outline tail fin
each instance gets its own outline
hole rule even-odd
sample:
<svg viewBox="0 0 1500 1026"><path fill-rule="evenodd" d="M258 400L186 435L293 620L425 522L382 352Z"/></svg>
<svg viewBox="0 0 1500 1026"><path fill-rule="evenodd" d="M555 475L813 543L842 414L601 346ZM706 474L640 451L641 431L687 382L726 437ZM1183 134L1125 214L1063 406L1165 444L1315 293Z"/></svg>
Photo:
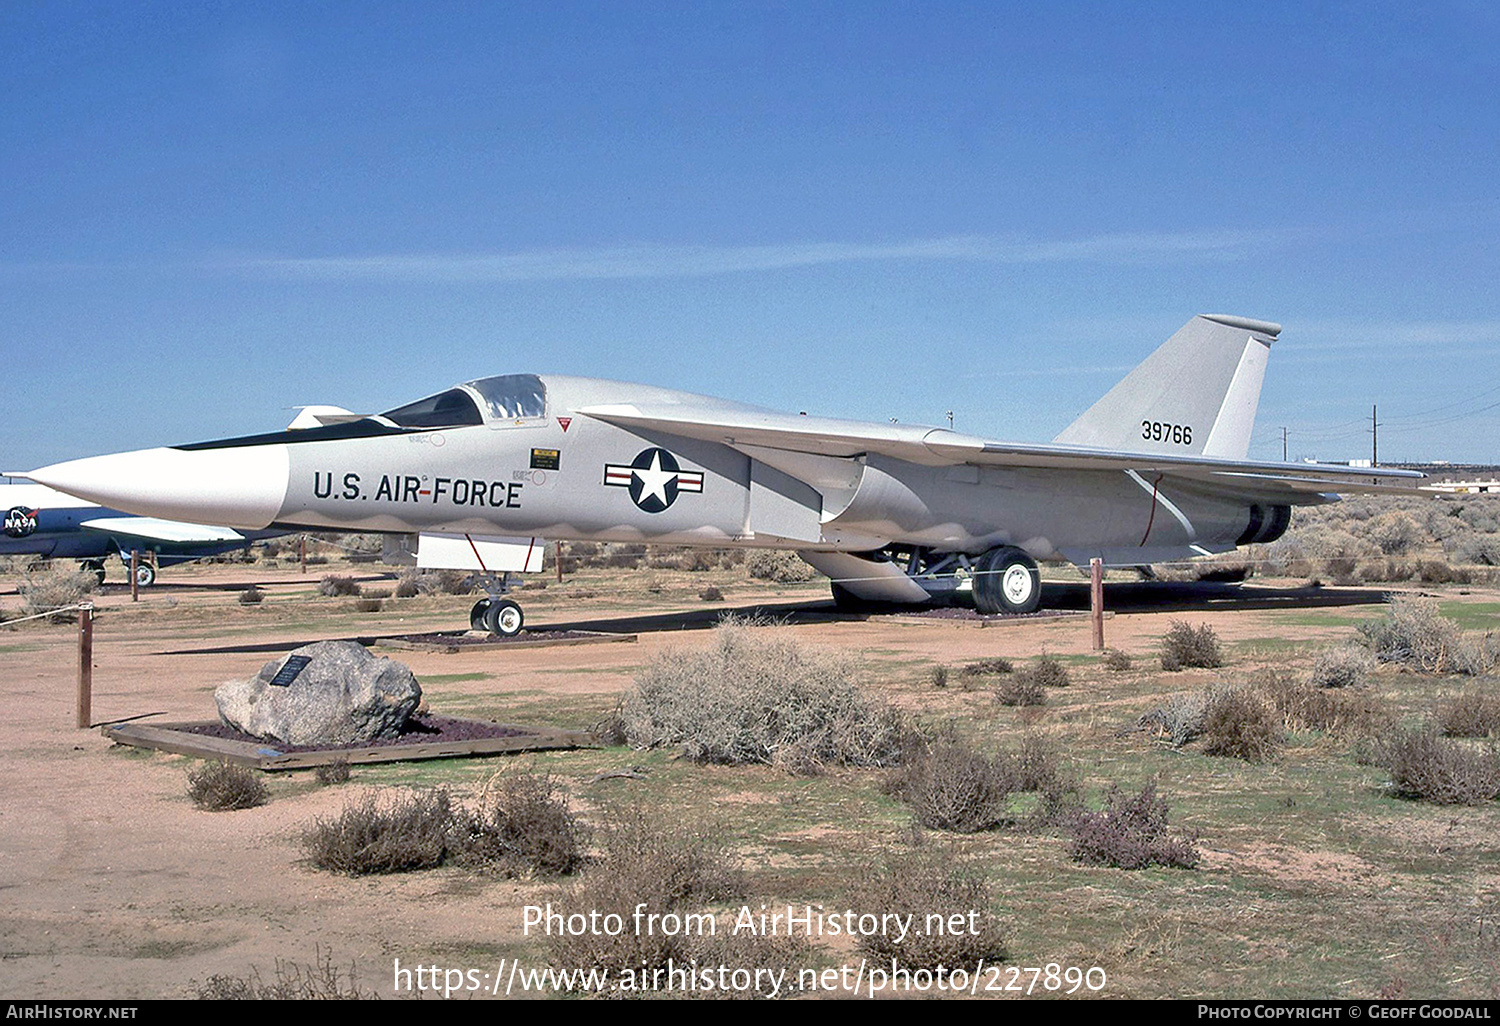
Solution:
<svg viewBox="0 0 1500 1026"><path fill-rule="evenodd" d="M1132 451L1242 459L1247 455L1270 346L1282 328L1276 324L1226 315L1199 315L1186 324L1053 440L1059 443Z"/></svg>

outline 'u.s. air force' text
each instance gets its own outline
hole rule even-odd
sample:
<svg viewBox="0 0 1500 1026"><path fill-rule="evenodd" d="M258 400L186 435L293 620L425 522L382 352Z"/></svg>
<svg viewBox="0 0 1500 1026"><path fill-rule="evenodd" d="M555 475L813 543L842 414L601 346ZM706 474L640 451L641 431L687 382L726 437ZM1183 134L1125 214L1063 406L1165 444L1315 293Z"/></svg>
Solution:
<svg viewBox="0 0 1500 1026"><path fill-rule="evenodd" d="M523 482L474 479L383 474L372 494L357 473L345 473L337 491L333 472L313 472L313 493L317 499L360 500L373 500L400 503L426 503L437 504L444 501L454 506L472 506L515 509L521 508Z"/></svg>

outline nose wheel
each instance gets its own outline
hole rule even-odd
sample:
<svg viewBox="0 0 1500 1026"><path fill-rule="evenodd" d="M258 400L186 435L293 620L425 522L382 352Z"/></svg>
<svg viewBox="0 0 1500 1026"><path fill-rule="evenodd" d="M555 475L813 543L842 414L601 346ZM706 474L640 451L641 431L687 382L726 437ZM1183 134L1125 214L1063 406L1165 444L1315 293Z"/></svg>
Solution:
<svg viewBox="0 0 1500 1026"><path fill-rule="evenodd" d="M520 606L512 600L497 598L485 598L475 603L471 610L470 617L471 630L485 631L501 637L513 637L519 634L524 626L524 615Z"/></svg>

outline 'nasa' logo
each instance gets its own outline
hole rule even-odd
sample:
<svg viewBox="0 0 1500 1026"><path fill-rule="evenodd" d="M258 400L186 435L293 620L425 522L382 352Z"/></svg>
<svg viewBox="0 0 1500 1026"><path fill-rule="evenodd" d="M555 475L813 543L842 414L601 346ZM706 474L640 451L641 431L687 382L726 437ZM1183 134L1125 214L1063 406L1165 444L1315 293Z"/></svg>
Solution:
<svg viewBox="0 0 1500 1026"><path fill-rule="evenodd" d="M665 449L655 447L642 450L629 465L605 464L605 486L627 487L632 500L638 508L647 513L660 513L672 505L682 492L699 493L703 492L704 476L702 472L683 471L674 456Z"/></svg>
<svg viewBox="0 0 1500 1026"><path fill-rule="evenodd" d="M13 507L7 513L4 520L3 529L5 535L15 538L25 537L33 533L37 528L37 515L40 510L29 510L23 507Z"/></svg>

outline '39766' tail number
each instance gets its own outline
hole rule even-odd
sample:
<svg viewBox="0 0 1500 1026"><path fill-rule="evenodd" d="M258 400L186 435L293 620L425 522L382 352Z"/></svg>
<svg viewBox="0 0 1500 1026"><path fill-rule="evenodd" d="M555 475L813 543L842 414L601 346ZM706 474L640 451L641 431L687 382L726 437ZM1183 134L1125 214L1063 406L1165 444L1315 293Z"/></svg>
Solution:
<svg viewBox="0 0 1500 1026"><path fill-rule="evenodd" d="M1142 439L1157 441L1163 441L1175 444L1192 445L1192 429L1190 425L1182 425L1146 420L1142 420Z"/></svg>

